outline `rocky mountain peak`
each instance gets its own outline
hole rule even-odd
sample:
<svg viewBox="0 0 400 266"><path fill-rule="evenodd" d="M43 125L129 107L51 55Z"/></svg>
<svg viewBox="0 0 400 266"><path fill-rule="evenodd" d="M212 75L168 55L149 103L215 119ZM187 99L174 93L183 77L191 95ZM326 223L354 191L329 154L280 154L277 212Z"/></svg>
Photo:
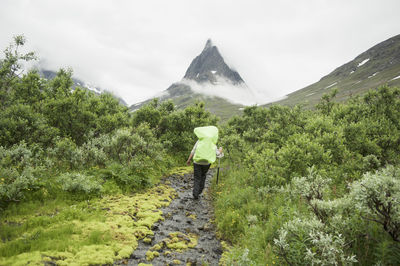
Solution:
<svg viewBox="0 0 400 266"><path fill-rule="evenodd" d="M191 63L185 74L184 79L193 80L200 83L209 82L213 84L217 83L219 78L225 79L235 85L240 84L244 82L240 75L226 64L217 47L212 43L211 39L208 39L204 48L200 55L197 56Z"/></svg>
<svg viewBox="0 0 400 266"><path fill-rule="evenodd" d="M208 39L204 48L203 51L213 47L214 46L211 39Z"/></svg>

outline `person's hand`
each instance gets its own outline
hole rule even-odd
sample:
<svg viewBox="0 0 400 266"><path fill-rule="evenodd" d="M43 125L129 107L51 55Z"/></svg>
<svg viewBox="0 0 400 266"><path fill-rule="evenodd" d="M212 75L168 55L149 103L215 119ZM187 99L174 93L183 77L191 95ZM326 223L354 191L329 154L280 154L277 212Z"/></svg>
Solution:
<svg viewBox="0 0 400 266"><path fill-rule="evenodd" d="M219 152L222 153L222 149L223 151L222 147L219 147Z"/></svg>
<svg viewBox="0 0 400 266"><path fill-rule="evenodd" d="M190 166L190 160L187 160L186 164L189 166Z"/></svg>

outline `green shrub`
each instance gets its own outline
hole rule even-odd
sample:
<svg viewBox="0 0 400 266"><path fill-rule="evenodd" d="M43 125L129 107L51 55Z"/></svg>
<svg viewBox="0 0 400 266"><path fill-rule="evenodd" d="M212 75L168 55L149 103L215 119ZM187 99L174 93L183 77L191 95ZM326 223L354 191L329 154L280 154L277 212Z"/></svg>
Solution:
<svg viewBox="0 0 400 266"><path fill-rule="evenodd" d="M102 189L100 182L96 180L93 176L89 176L81 173L77 173L71 172L73 173L65 173L61 175L57 178L57 182L60 184L62 189L69 192L75 193L98 194Z"/></svg>
<svg viewBox="0 0 400 266"><path fill-rule="evenodd" d="M2 207L6 206L8 202L19 201L25 198L27 194L38 189L42 186L42 182L38 180L43 171L42 162L28 146L25 142L18 143L7 149L0 146L0 202ZM36 152L40 154L40 149Z"/></svg>
<svg viewBox="0 0 400 266"><path fill-rule="evenodd" d="M0 207L6 205L6 203L14 201L14 202L19 201L25 197L25 193L35 189L39 188L38 180L35 177L33 173L33 168L29 167L25 167L20 174L16 169L10 168L0 168Z"/></svg>
<svg viewBox="0 0 400 266"><path fill-rule="evenodd" d="M0 167L13 167L21 169L22 168L32 165L33 158L33 154L32 152L27 146L25 142L21 142L21 143L13 145L12 147L7 149L1 146L0 147Z"/></svg>
<svg viewBox="0 0 400 266"><path fill-rule="evenodd" d="M55 148L48 148L48 153L56 162L61 169L65 168L70 169L74 169L82 167L83 155L82 150L73 142L71 138L58 138L55 143Z"/></svg>
<svg viewBox="0 0 400 266"><path fill-rule="evenodd" d="M306 175L308 168L314 165L317 166L329 164L331 161L331 156L330 152L324 149L324 146L316 142L314 142L310 136L306 134L295 134L289 138L285 145L277 152L277 159L280 163L280 165L284 170L283 176L289 181L294 177Z"/></svg>
<svg viewBox="0 0 400 266"><path fill-rule="evenodd" d="M110 159L107 153L105 152L109 149L110 143L110 136L108 135L101 135L100 137L94 138L95 137L90 138L87 142L82 145L81 148L83 156L83 161L86 167L87 166L105 166Z"/></svg>
<svg viewBox="0 0 400 266"><path fill-rule="evenodd" d="M138 174L133 171L128 167L122 165L118 163L113 163L104 168L97 171L98 176L107 182L113 181L119 186L122 191L132 191L142 189L146 187L150 184L149 181L149 177L140 173Z"/></svg>
<svg viewBox="0 0 400 266"><path fill-rule="evenodd" d="M326 226L319 220L314 218L308 219L303 219L297 218L284 224L282 228L280 229L278 238L274 239L274 245L276 253L281 257L282 263L287 263L290 265L337 265L338 263L342 265L348 265L357 262L355 255L349 254L346 248L347 244L345 240L341 234L328 232L326 230Z"/></svg>
<svg viewBox="0 0 400 266"><path fill-rule="evenodd" d="M331 182L331 179L327 178L323 178L323 177L317 174L313 167L310 167L308 176L302 177L297 177L292 180L291 185L291 195L298 195L305 199L307 203L310 207L319 220L323 222L327 220L327 215L323 209L319 208L316 203L316 199L320 201L324 199L324 194L326 193L328 186Z"/></svg>
<svg viewBox="0 0 400 266"><path fill-rule="evenodd" d="M364 219L380 224L383 228L391 237L395 241L400 242L400 169L392 166L388 166L374 173L370 172L366 173L361 180L354 182L351 186L351 190L350 195L354 201L358 211L359 211Z"/></svg>

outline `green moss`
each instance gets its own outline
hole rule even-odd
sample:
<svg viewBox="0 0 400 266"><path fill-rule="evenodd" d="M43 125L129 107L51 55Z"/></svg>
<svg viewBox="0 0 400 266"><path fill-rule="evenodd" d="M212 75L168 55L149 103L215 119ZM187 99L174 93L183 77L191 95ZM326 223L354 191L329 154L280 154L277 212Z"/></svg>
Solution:
<svg viewBox="0 0 400 266"><path fill-rule="evenodd" d="M115 259L119 260L125 258L127 258L132 254L136 247L135 248L133 247L121 245L119 247L117 244L113 246L115 247L114 251L116 249L118 250L118 254L116 255Z"/></svg>
<svg viewBox="0 0 400 266"><path fill-rule="evenodd" d="M146 252L146 260L148 261L152 261L154 258L159 256L160 255L158 251L150 251L150 250Z"/></svg>
<svg viewBox="0 0 400 266"><path fill-rule="evenodd" d="M150 230L150 229L145 226L136 226L133 230L133 232L134 236L138 239L142 239L146 237L146 236L150 236L154 235L154 232Z"/></svg>
<svg viewBox="0 0 400 266"><path fill-rule="evenodd" d="M192 219L195 220L197 219L197 215L193 213L187 212L186 211L186 215L187 217Z"/></svg>
<svg viewBox="0 0 400 266"><path fill-rule="evenodd" d="M193 167L189 166L183 166L181 167L177 167L173 168L169 171L168 172L166 176L176 175L183 176L185 174L191 173L193 171Z"/></svg>
<svg viewBox="0 0 400 266"><path fill-rule="evenodd" d="M27 253L23 253L13 257L0 257L0 265L11 265L20 266L29 264L30 265L43 265L43 263L44 259L43 259L41 254L38 250L34 252Z"/></svg>
<svg viewBox="0 0 400 266"><path fill-rule="evenodd" d="M222 265L227 265L228 259L229 261L229 256L232 250L232 246L231 246L225 241L221 241L221 244L223 252L220 258L219 264Z"/></svg>
<svg viewBox="0 0 400 266"><path fill-rule="evenodd" d="M192 248L196 246L198 238L197 235L193 234L184 234L180 232L174 232L169 234L168 238L163 239L163 240L152 247L150 248L148 252L157 251L161 250L162 249L167 248L174 251L181 252L189 248ZM168 250L164 252L164 256L167 256L171 254L171 251L168 251Z"/></svg>
<svg viewBox="0 0 400 266"><path fill-rule="evenodd" d="M159 256L159 251L163 249L171 249L164 251L163 255L166 257L171 256L172 252L171 251L183 252L186 249L195 247L197 245L197 241L198 237L194 234L184 234L180 232L169 233L168 238L164 239L150 248L146 253L146 258L149 262L155 258L153 257ZM180 261L176 260L173 264L180 264Z"/></svg>
<svg viewBox="0 0 400 266"><path fill-rule="evenodd" d="M161 243L159 243L150 248L151 249L149 250L158 251L163 248L164 244L162 241Z"/></svg>
<svg viewBox="0 0 400 266"><path fill-rule="evenodd" d="M175 265L180 265L181 263L181 261L176 259L171 262Z"/></svg>
<svg viewBox="0 0 400 266"><path fill-rule="evenodd" d="M148 237L145 237L143 240L144 243L150 244L152 241L152 239Z"/></svg>
<svg viewBox="0 0 400 266"><path fill-rule="evenodd" d="M152 266L152 264L140 263L139 262L138 266Z"/></svg>
<svg viewBox="0 0 400 266"><path fill-rule="evenodd" d="M187 235L180 232L173 232L175 233L170 233L168 238L164 240L166 244L169 249L173 249L179 252L181 252L186 249L195 247L197 244L197 239L198 239L197 235L188 233Z"/></svg>
<svg viewBox="0 0 400 266"><path fill-rule="evenodd" d="M44 261L53 262L64 265L112 264L115 260L129 257L137 247L139 239L154 235L151 229L154 223L164 219L159 208L169 205L172 199L176 197L176 192L171 188L165 185L160 185L139 194L107 196L97 200L78 202L66 202L59 204L49 204L52 208L44 207L45 203L40 203L40 206L22 206L22 210L16 211L14 216L11 212L7 212L0 221L1 228L1 238L8 240L0 242L0 265L43 265ZM158 253L152 252L153 258Z"/></svg>
<svg viewBox="0 0 400 266"><path fill-rule="evenodd" d="M91 245L89 246L84 246L72 256L67 257L63 260L58 260L57 263L59 265L83 265L106 264L112 264L115 258L114 252L109 246L105 245Z"/></svg>

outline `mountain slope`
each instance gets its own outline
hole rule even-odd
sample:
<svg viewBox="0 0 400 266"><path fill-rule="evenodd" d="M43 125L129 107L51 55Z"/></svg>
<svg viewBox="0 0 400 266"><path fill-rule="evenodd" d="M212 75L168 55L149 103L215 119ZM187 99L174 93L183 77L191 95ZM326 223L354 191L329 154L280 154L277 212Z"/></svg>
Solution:
<svg viewBox="0 0 400 266"><path fill-rule="evenodd" d="M180 82L173 83L170 87L155 97L161 101L172 100L178 108L183 108L198 101L204 101L206 109L225 120L235 114L240 114L244 106L240 101L246 98L253 97L253 95L237 71L233 70L226 64L217 47L209 39L200 55L194 58L187 70L183 78ZM148 103L153 99L135 104L130 107L131 110L135 110ZM233 99L232 96L236 96L237 100Z"/></svg>
<svg viewBox="0 0 400 266"><path fill-rule="evenodd" d="M197 93L192 90L190 86L183 83L178 82L173 84L166 90L160 94L156 98L161 102L168 100L172 100L175 105L177 109L183 109L188 106L195 103L200 101L205 103L205 109L209 111L214 114L218 115L222 120L227 120L232 116L237 114L241 114L244 107L244 105L232 103L225 99L220 97L213 96L209 96L205 94ZM131 110L136 110L145 105L151 102L154 99L151 99L135 104L130 107Z"/></svg>
<svg viewBox="0 0 400 266"><path fill-rule="evenodd" d="M287 95L285 99L266 105L279 104L292 106L298 104L302 104L309 108L318 103L322 95L334 89L339 90L336 99L343 102L352 96L363 94L369 90L374 89L386 84L390 86L400 86L400 34L374 46L358 56L353 60L337 68L329 74L320 79L319 81L304 88Z"/></svg>

